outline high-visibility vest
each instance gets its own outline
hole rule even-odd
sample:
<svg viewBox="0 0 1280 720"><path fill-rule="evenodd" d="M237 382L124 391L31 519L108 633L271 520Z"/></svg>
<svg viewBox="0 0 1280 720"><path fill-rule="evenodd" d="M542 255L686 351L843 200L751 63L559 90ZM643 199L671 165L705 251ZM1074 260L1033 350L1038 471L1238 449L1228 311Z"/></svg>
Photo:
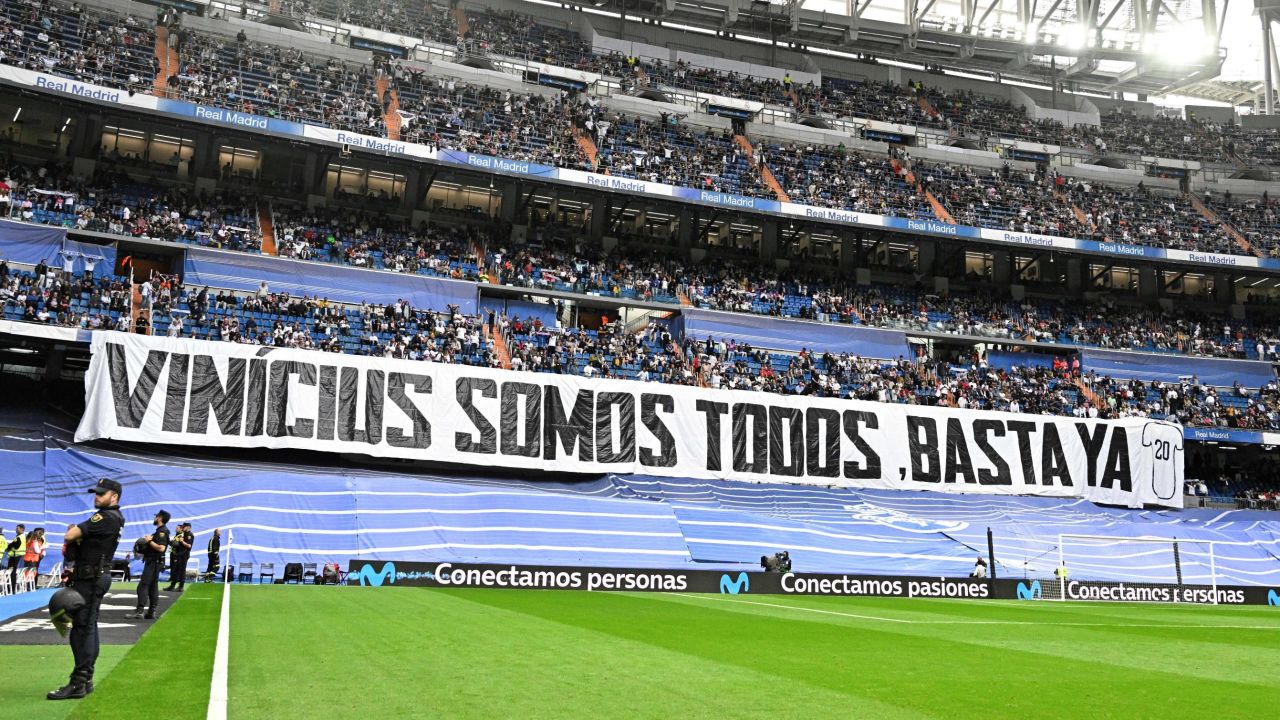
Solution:
<svg viewBox="0 0 1280 720"><path fill-rule="evenodd" d="M35 540L28 544L24 551L24 561L36 562L43 555L45 543L41 540Z"/></svg>
<svg viewBox="0 0 1280 720"><path fill-rule="evenodd" d="M13 558L23 557L25 555L26 543L26 538L24 534L18 534L16 538L17 544L16 548L8 551L8 557Z"/></svg>

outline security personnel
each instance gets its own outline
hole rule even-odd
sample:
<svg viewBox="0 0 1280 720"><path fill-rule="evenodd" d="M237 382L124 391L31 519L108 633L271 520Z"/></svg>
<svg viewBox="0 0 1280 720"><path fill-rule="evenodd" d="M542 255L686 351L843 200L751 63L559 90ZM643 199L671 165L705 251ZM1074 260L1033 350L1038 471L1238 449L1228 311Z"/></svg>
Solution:
<svg viewBox="0 0 1280 720"><path fill-rule="evenodd" d="M205 573L209 581L212 581L218 572L220 565L220 529L215 528L208 542L207 549L207 564Z"/></svg>
<svg viewBox="0 0 1280 720"><path fill-rule="evenodd" d="M2 584L9 588L11 592L16 592L17 586L16 579L26 550L25 525L19 523L15 529L16 537L6 546L5 555L7 572L6 578Z"/></svg>
<svg viewBox="0 0 1280 720"><path fill-rule="evenodd" d="M159 599L158 577L164 566L164 557L170 542L171 534L167 524L171 516L167 511L161 510L153 518L153 524L156 528L153 533L142 538L146 542L143 555L144 564L137 590L137 603L134 613L125 616L130 619L154 619L154 615Z"/></svg>
<svg viewBox="0 0 1280 720"><path fill-rule="evenodd" d="M194 535L191 531L191 524L187 522L179 525L179 530L174 535L171 543L170 564L170 581L165 591L175 591L182 592L185 588L186 571L194 541Z"/></svg>
<svg viewBox="0 0 1280 720"><path fill-rule="evenodd" d="M68 685L47 694L48 700L81 699L93 690L93 674L99 651L98 622L99 609L111 583L111 563L125 522L119 508L121 486L117 481L104 478L88 491L95 493L94 505L97 511L86 521L68 528L65 537L67 551L66 562L71 565L67 586L77 591L87 602L72 615L72 625L69 638L74 660L74 667Z"/></svg>

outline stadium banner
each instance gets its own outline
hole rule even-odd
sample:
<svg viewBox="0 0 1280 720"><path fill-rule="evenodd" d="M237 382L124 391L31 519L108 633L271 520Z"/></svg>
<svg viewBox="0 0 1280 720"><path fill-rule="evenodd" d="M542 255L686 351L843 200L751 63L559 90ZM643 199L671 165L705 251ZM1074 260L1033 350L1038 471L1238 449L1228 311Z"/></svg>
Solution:
<svg viewBox="0 0 1280 720"><path fill-rule="evenodd" d="M347 145L353 148L385 155L397 155L425 159L436 159L436 151L419 144L401 142L384 138L313 125L306 124L301 126L302 130L300 134L305 138Z"/></svg>
<svg viewBox="0 0 1280 720"><path fill-rule="evenodd" d="M455 150L442 149L436 152L436 157L441 161L506 175L528 176L552 179L557 177L559 171L556 167L526 161L472 153Z"/></svg>
<svg viewBox="0 0 1280 720"><path fill-rule="evenodd" d="M197 119L213 124L231 128L254 130L291 135L304 135L304 124L236 111L228 109L162 98L157 98L157 107L159 111Z"/></svg>
<svg viewBox="0 0 1280 720"><path fill-rule="evenodd" d="M724 390L347 355L211 341L96 332L86 378L86 407L75 440L109 439L200 446L291 448L427 461L579 473L646 473L665 476L945 492L1078 497L1109 505L1181 507L1183 482L1182 427L1140 418L1104 421Z"/></svg>
<svg viewBox="0 0 1280 720"><path fill-rule="evenodd" d="M1224 442L1236 444L1249 444L1280 445L1280 433L1219 427L1202 428L1196 427L1185 427L1184 436L1186 440L1209 442Z"/></svg>
<svg viewBox="0 0 1280 720"><path fill-rule="evenodd" d="M82 82L56 75L0 64L0 80L42 91L65 93L79 98L117 105L154 110L158 107L158 98L154 96Z"/></svg>
<svg viewBox="0 0 1280 720"><path fill-rule="evenodd" d="M564 181L606 190L631 192L663 197L673 197L677 187L671 185L643 180L588 172L580 170L560 168L557 172L557 179Z"/></svg>
<svg viewBox="0 0 1280 720"><path fill-rule="evenodd" d="M1280 593L1275 588L1259 585L1200 585L1186 584L1076 580L1038 579L1001 579L994 581L993 598L1012 600L1059 601L1141 602L1173 604L1263 605L1280 606Z"/></svg>
<svg viewBox="0 0 1280 720"><path fill-rule="evenodd" d="M352 559L348 561L347 585L370 587L448 587L525 590L575 590L591 592L680 592L737 595L821 595L826 596L1022 600L1053 601L1062 599L1060 582L1054 579L1025 579L918 576L899 576L730 570L703 570L459 563L450 561L416 562ZM1265 586L1214 586L1067 580L1065 587L1066 600L1181 604L1280 605L1280 592Z"/></svg>
<svg viewBox="0 0 1280 720"><path fill-rule="evenodd" d="M702 570L477 564L449 562L412 562L353 559L348 562L347 585L379 587L384 586L456 587L500 589L715 593L726 594L775 594L988 599L993 596L991 585L987 580L965 578L786 573L734 570Z"/></svg>

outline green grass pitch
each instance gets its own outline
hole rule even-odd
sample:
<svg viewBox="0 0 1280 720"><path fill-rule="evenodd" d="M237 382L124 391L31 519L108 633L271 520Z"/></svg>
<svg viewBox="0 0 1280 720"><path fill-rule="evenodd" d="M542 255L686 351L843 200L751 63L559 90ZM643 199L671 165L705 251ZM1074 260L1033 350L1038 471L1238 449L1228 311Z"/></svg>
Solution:
<svg viewBox="0 0 1280 720"><path fill-rule="evenodd" d="M982 718L1274 718L1280 690L1280 608L760 596L726 596L402 588L235 586L231 598L229 718ZM17 671L0 688L0 716L7 718L204 718L223 588L196 585L132 648L104 648L97 693L79 703L49 703L41 695L65 679L71 656L66 647L0 647L0 666ZM48 681L30 686L28 662Z"/></svg>

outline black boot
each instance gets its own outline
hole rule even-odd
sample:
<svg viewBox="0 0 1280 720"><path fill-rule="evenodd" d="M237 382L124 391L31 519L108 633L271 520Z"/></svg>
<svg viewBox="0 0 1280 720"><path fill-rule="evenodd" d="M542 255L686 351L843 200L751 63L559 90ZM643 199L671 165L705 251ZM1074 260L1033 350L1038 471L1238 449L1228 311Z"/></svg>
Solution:
<svg viewBox="0 0 1280 720"><path fill-rule="evenodd" d="M94 685L91 680L84 683L85 691L85 695L92 694L94 689Z"/></svg>
<svg viewBox="0 0 1280 720"><path fill-rule="evenodd" d="M143 619L143 612L144 612L142 608L137 608L131 613L126 614L126 619Z"/></svg>
<svg viewBox="0 0 1280 720"><path fill-rule="evenodd" d="M85 685L79 682L70 682L58 690L49 692L46 697L50 700L55 700L78 699L85 697L87 693Z"/></svg>

